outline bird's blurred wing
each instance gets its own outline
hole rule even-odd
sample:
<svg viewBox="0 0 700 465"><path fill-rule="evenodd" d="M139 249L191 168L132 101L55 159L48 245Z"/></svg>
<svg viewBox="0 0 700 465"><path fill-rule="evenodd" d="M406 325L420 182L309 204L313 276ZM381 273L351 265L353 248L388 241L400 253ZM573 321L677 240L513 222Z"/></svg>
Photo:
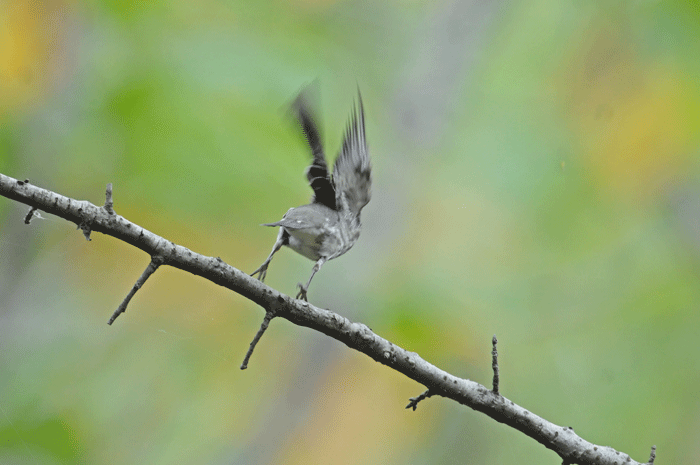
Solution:
<svg viewBox="0 0 700 465"><path fill-rule="evenodd" d="M312 152L313 158L312 164L306 169L306 175L310 185L314 192L313 202L322 204L332 209L336 209L336 196L334 187L332 183L325 157L319 131L314 119L308 100L307 96L303 90L293 103L292 108L294 115L298 120Z"/></svg>
<svg viewBox="0 0 700 465"><path fill-rule="evenodd" d="M333 183L335 187L336 203L340 207L343 203L343 195L348 207L353 214L358 215L363 207L369 202L371 195L371 171L370 160L365 137L365 125L363 103L358 89L359 113L355 107L347 129L341 151L335 162L333 174Z"/></svg>

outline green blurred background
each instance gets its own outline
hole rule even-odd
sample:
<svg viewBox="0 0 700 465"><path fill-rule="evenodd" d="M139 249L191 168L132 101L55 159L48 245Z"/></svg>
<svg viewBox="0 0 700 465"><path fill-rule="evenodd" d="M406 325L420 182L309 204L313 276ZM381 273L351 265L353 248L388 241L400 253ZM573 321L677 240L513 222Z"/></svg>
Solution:
<svg viewBox="0 0 700 465"><path fill-rule="evenodd" d="M374 172L373 201L363 210L363 235L350 253L326 265L310 287L310 301L366 324L382 336L457 375L489 385L491 336L498 335L503 395L553 422L573 427L586 440L613 447L643 462L656 443L659 464L700 463L700 8L697 1L348 1L7 1L0 2L0 171L70 197L103 204L105 184L113 182L116 212L168 239L251 273L267 256L278 232L258 224L273 221L311 197L302 172L308 161L306 145L283 110L303 86L317 79L324 139L330 155L336 154L358 85L363 93ZM414 412L403 408L423 387L318 333L275 319L244 372L238 368L263 315L261 308L213 284L174 269L159 269L111 328L106 321L148 263L145 253L96 232L88 243L72 224L46 214L25 226L26 207L0 197L0 464L307 464L311 463L476 464L561 463L556 455L522 434L453 402L431 397ZM289 295L309 274L313 263L285 248L271 264L267 283Z"/></svg>

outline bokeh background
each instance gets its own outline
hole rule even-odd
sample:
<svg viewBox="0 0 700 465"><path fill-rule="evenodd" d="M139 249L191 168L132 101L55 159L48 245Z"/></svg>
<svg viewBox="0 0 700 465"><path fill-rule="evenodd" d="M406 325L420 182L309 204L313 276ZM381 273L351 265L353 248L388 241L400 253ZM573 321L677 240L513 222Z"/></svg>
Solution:
<svg viewBox="0 0 700 465"><path fill-rule="evenodd" d="M382 336L457 375L489 385L491 336L498 335L503 395L547 419L573 428L587 440L614 447L643 462L656 443L659 464L700 463L700 8L695 0L401 1L255 0L89 1L0 1L0 172L75 198L103 204L105 184L113 182L116 212L168 239L251 273L267 256L278 232L261 226L311 198L303 175L308 149L284 110L300 89L315 80L319 95L319 117L329 155L336 154L358 86L363 93L374 172L373 200L364 210L362 238L346 256L326 264L311 286L310 301L366 324ZM318 333L275 319L245 372L238 368L264 313L249 301L199 278L166 267L151 278L112 327L106 321L148 263L145 253L96 232L88 243L74 225L46 214L23 225L27 207L0 197L0 464L360 464L560 464L556 455L522 434L453 402L431 397L414 412L403 408L423 387ZM267 283L290 295L309 274L313 263L285 248L272 262Z"/></svg>

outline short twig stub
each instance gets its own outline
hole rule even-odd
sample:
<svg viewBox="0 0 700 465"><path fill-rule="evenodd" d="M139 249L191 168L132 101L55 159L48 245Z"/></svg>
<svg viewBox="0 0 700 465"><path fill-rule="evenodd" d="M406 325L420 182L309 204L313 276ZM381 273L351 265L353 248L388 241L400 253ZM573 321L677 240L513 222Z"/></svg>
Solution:
<svg viewBox="0 0 700 465"><path fill-rule="evenodd" d="M29 211L25 217L24 222L26 224L30 224L31 218L34 216L35 212L39 209L36 207L31 207Z"/></svg>
<svg viewBox="0 0 700 465"><path fill-rule="evenodd" d="M420 395L416 397L412 398L409 398L410 401L408 405L405 407L406 409L411 408L415 411L419 402L433 395L433 393L431 393L429 389L428 389Z"/></svg>

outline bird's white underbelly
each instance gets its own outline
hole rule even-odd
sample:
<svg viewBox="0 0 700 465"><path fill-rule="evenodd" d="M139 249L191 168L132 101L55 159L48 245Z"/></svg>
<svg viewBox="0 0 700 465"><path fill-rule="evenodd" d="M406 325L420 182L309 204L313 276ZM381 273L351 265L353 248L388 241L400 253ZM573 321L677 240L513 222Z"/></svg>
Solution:
<svg viewBox="0 0 700 465"><path fill-rule="evenodd" d="M296 229L298 230L286 229L290 235L288 246L300 254L312 260L317 260L323 256L328 260L335 258L343 254L352 247L358 237L349 237L340 230L341 228L324 225L323 230L313 229Z"/></svg>

